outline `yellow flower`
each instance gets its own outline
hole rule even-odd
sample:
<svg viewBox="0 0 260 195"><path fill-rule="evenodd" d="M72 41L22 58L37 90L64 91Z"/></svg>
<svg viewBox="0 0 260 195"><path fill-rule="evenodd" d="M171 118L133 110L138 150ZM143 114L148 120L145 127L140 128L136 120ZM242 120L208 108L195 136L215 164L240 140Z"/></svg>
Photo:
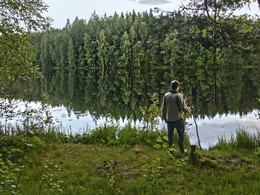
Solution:
<svg viewBox="0 0 260 195"><path fill-rule="evenodd" d="M80 188L84 191L86 191L86 188L82 187Z"/></svg>
<svg viewBox="0 0 260 195"><path fill-rule="evenodd" d="M59 183L63 183L64 182L60 180L56 181Z"/></svg>

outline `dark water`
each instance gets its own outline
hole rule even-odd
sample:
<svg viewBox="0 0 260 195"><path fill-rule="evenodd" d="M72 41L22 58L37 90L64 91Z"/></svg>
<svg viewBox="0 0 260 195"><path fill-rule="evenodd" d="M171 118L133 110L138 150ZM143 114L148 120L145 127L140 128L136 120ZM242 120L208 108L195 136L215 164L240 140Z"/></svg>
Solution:
<svg viewBox="0 0 260 195"><path fill-rule="evenodd" d="M249 131L253 131L260 128L258 117L260 103L258 100L260 97L260 69L254 68L228 68L195 69L187 68L169 69L156 69L152 70L138 69L102 70L54 70L44 75L46 77L40 80L21 83L17 88L15 94L20 99L32 101L39 101L41 93L46 92L50 95L50 99L53 115L57 123L65 129L77 132L103 125L108 119L113 122L122 126L129 122L128 118L133 118L133 124L140 127L144 124L142 113L139 108L151 105L154 93L158 99L160 107L164 93L169 90L171 81L175 79L181 81L180 92L184 94L188 105L194 105L195 109L193 115L196 119L198 123L202 141L202 145L207 146L213 144L217 141L217 137L223 135L228 136L240 127L245 127ZM191 124L188 131L191 137L191 142L196 142L195 129L192 116L188 120ZM165 125L161 120L157 128L165 128Z"/></svg>

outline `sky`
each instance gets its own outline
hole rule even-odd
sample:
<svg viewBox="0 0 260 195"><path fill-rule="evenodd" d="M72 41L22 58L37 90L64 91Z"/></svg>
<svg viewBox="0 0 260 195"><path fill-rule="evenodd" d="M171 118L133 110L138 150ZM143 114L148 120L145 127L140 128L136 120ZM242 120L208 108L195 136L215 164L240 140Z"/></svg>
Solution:
<svg viewBox="0 0 260 195"><path fill-rule="evenodd" d="M115 11L119 14L128 12L132 12L134 10L138 12L148 11L156 7L166 11L171 11L178 10L179 6L183 3L183 4L187 4L190 0L42 0L49 6L48 13L45 14L45 16L50 16L54 20L52 23L52 27L57 28L63 28L65 25L68 18L69 18L71 23L73 22L77 15L79 19L85 19L87 22L95 11L97 15L102 16L105 14L108 16L114 15ZM250 7L250 11L248 7L245 8L244 12L255 14L255 13L259 14L260 13L257 2L253 2Z"/></svg>

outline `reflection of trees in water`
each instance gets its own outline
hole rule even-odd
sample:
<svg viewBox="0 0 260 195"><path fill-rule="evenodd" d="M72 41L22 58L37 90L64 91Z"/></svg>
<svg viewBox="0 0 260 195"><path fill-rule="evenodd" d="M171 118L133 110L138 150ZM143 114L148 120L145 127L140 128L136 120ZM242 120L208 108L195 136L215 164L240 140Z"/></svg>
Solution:
<svg viewBox="0 0 260 195"><path fill-rule="evenodd" d="M79 111L84 112L89 111L91 115L98 117L110 114L117 119L120 117L129 117L134 116L135 119L141 119L140 107L150 106L152 94L156 93L161 101L163 94L169 90L171 80L178 79L181 83L180 91L187 97L187 103L195 105L195 115L199 115L203 118L206 117L213 117L217 114L240 113L247 113L258 106L257 97L260 97L259 90L259 69L214 69L210 70L202 69L194 69L178 70L174 72L171 70L162 70L150 71L139 69L132 70L128 69L122 69L118 70L90 70L86 71L82 70L56 70L48 73L49 75L40 81L32 82L26 85L26 91L21 91L20 97L27 99L25 94L36 93L36 100L43 91L50 94L50 100L53 105L59 105L63 104L69 111ZM47 83L46 79L49 79L49 89L46 91L43 83ZM19 87L20 89L24 88L21 83Z"/></svg>

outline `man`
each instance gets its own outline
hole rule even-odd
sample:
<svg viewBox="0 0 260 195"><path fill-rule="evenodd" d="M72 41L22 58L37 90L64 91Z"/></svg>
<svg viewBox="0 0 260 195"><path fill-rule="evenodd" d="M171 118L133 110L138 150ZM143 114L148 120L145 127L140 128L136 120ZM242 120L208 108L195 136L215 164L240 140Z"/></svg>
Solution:
<svg viewBox="0 0 260 195"><path fill-rule="evenodd" d="M178 137L178 143L181 153L184 153L184 131L185 129L183 116L183 112L190 112L193 110L193 106L189 107L188 108L181 93L178 93L179 88L180 84L177 80L173 80L171 83L171 90L167 93L165 94L163 98L162 109L162 119L166 121L167 125L168 133L169 147L172 147L173 141L174 129L176 128L177 129Z"/></svg>

